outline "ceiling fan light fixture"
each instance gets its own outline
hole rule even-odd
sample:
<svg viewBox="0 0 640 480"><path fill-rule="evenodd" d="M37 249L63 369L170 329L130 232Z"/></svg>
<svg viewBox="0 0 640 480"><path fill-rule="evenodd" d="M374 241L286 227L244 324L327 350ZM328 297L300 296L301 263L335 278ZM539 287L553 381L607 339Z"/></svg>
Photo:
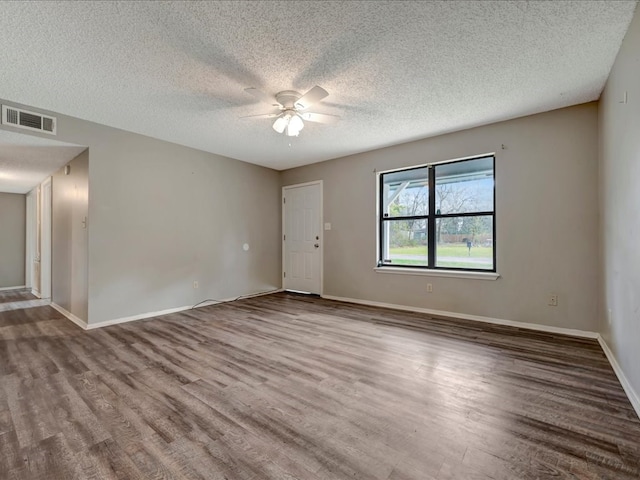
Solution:
<svg viewBox="0 0 640 480"><path fill-rule="evenodd" d="M293 115L289 122L289 125L297 130L301 130L304 128L304 124L301 118L297 115Z"/></svg>
<svg viewBox="0 0 640 480"><path fill-rule="evenodd" d="M304 128L304 124L301 118L297 115L293 115L290 119L286 131L286 136L298 136L300 131Z"/></svg>
<svg viewBox="0 0 640 480"><path fill-rule="evenodd" d="M300 131L301 130L296 129L290 125L289 125L286 130L285 132L286 136L292 137L293 136L297 137L299 135Z"/></svg>
<svg viewBox="0 0 640 480"><path fill-rule="evenodd" d="M278 118L277 118L273 125L273 129L278 133L283 133L285 129L288 125L289 121L288 117L282 116Z"/></svg>

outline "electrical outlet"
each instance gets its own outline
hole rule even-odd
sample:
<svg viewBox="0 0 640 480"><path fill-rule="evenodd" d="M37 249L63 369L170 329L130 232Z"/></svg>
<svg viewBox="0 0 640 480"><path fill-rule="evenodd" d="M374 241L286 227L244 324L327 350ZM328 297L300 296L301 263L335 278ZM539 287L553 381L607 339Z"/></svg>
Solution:
<svg viewBox="0 0 640 480"><path fill-rule="evenodd" d="M548 305L551 306L558 306L558 295L556 294L550 294L548 300Z"/></svg>
<svg viewBox="0 0 640 480"><path fill-rule="evenodd" d="M432 293L433 291L433 285L430 283L428 283L427 286L427 291L428 293Z"/></svg>
<svg viewBox="0 0 640 480"><path fill-rule="evenodd" d="M193 283L193 287L194 289L198 289L199 287L199 283L198 281L194 281Z"/></svg>

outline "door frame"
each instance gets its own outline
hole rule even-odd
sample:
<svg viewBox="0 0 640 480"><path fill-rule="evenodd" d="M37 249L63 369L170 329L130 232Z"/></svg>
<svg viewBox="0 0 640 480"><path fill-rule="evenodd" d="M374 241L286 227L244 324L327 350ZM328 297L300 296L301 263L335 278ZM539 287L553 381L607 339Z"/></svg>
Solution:
<svg viewBox="0 0 640 480"><path fill-rule="evenodd" d="M49 177L41 183L41 196L42 206L41 213L42 217L41 222L41 253L40 272L41 276L40 287L41 298L52 298L52 230L53 226L52 203L53 190L52 177Z"/></svg>
<svg viewBox="0 0 640 480"><path fill-rule="evenodd" d="M285 242L286 222L286 209L285 196L286 190L295 188L318 185L320 190L319 201L319 241L320 245L319 252L320 296L323 296L324 286L323 270L324 270L324 234L323 195L323 180L316 180L297 184L287 185L282 187L282 229L281 233L282 245L281 251L282 263L281 273L282 285L282 289L286 290L285 272L286 260L285 252L286 248Z"/></svg>
<svg viewBox="0 0 640 480"><path fill-rule="evenodd" d="M25 260L25 286L29 289L33 289L34 283L34 263L36 252L36 237L37 221L36 217L37 213L36 205L37 197L37 193L35 188L26 194L26 237Z"/></svg>
<svg viewBox="0 0 640 480"><path fill-rule="evenodd" d="M52 239L53 217L52 204L53 188L52 177L48 177L27 194L26 223L26 253L25 257L26 267L25 282L35 296L42 299L52 297ZM48 195L44 192L48 190Z"/></svg>

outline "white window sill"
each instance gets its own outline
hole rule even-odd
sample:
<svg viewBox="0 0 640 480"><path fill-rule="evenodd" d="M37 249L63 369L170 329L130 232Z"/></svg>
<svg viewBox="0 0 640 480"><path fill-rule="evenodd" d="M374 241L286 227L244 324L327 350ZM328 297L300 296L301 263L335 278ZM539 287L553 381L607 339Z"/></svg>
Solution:
<svg viewBox="0 0 640 480"><path fill-rule="evenodd" d="M482 280L496 280L501 276L495 272L468 271L448 270L434 270L394 267L374 267L375 273L394 274L424 276L459 278Z"/></svg>

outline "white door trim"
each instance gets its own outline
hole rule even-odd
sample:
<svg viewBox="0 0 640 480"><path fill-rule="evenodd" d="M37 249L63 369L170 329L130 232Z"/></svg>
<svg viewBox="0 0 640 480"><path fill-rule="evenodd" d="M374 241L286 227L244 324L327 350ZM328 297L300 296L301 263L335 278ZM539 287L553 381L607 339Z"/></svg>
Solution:
<svg viewBox="0 0 640 480"><path fill-rule="evenodd" d="M26 237L25 260L25 284L26 288L32 289L34 284L33 282L34 268L34 261L36 253L36 245L35 247L37 222L36 215L36 200L37 196L35 190L31 190L26 196Z"/></svg>
<svg viewBox="0 0 640 480"><path fill-rule="evenodd" d="M34 188L34 202L35 206L34 227L32 275L32 292L37 298L41 298L40 290L41 286L41 227L42 215L41 184L40 184Z"/></svg>
<svg viewBox="0 0 640 480"><path fill-rule="evenodd" d="M41 262L40 266L41 274L40 290L41 298L51 298L52 294L52 186L52 178L48 177L41 185L41 195L42 207L41 212L42 216L41 225Z"/></svg>
<svg viewBox="0 0 640 480"><path fill-rule="evenodd" d="M319 185L320 192L319 199L319 234L320 240L319 257L320 289L319 295L323 296L324 286L323 272L324 268L323 256L324 244L324 233L323 224L324 220L323 209L323 180L319 180L315 181L307 182L297 184L282 186L282 211L282 229L281 234L282 246L281 250L282 264L281 272L282 288L285 289L285 279L284 275L286 268L285 245L285 241L284 237L286 229L285 225L286 209L286 205L284 201L286 190L296 188L314 185Z"/></svg>

